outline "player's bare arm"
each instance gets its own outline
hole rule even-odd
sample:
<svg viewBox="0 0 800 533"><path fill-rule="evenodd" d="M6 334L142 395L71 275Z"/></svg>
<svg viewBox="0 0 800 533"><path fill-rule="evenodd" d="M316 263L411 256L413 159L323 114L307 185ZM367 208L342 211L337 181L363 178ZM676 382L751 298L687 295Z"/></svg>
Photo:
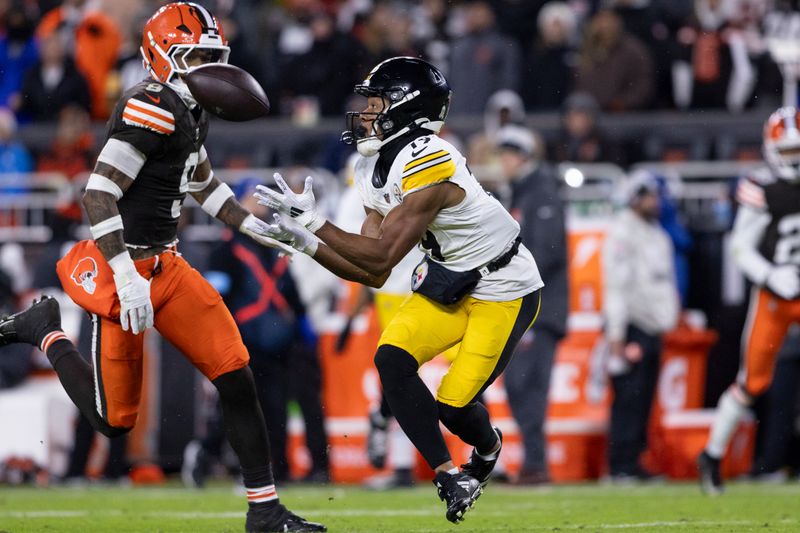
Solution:
<svg viewBox="0 0 800 533"><path fill-rule="evenodd" d="M230 188L213 175L209 160L205 158L198 166L192 179L189 183L189 194L202 206L207 206L211 203L220 203L215 217L227 225L239 228L250 213L237 202Z"/></svg>
<svg viewBox="0 0 800 533"><path fill-rule="evenodd" d="M83 197L83 202L89 220L92 227L96 227L106 221L113 220L120 216L117 204L118 198L111 192L88 187ZM120 196L133 184L133 180L123 172L107 163L98 162L90 179L95 183L107 181L104 185L109 189L117 188L120 192ZM94 240L104 257L108 260L126 251L123 235L121 220L118 228Z"/></svg>
<svg viewBox="0 0 800 533"><path fill-rule="evenodd" d="M365 207L366 217L361 228L361 235L374 238L378 238L380 234L380 227L383 222L383 216L378 211Z"/></svg>
<svg viewBox="0 0 800 533"><path fill-rule="evenodd" d="M430 222L434 219L440 210L457 204L464 198L464 191L456 185L444 182L415 192L406 196L402 204L391 211L380 225L377 237L372 237L345 232L327 221L315 234L346 260L372 274L378 276L388 273L419 241L424 235Z"/></svg>

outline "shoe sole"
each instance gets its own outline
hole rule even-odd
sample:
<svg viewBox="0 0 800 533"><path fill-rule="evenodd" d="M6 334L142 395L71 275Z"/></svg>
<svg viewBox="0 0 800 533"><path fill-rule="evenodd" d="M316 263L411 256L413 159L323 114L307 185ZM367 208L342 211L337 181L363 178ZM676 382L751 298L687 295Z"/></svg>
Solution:
<svg viewBox="0 0 800 533"><path fill-rule="evenodd" d="M483 491L483 487L479 486L473 494L469 498L459 501L452 507L447 509L446 518L453 523L458 523L463 521L467 512L473 509L475 503L481 495Z"/></svg>

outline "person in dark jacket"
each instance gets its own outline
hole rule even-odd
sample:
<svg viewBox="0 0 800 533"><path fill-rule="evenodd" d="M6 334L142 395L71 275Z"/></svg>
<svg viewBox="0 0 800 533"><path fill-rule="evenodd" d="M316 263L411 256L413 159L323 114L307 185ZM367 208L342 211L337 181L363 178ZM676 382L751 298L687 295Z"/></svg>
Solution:
<svg viewBox="0 0 800 533"><path fill-rule="evenodd" d="M501 129L497 134L498 155L504 178L509 188L509 211L520 224L522 241L533 253L545 284L542 294L542 302L535 330L529 330L522 339L504 374L505 386L512 413L520 428L525 452L523 466L516 483L523 484L541 484L549 481L545 456L545 440L543 431L552 365L558 341L565 335L568 297L565 218L558 177L554 169L543 161L534 136L526 127L509 125Z"/></svg>
<svg viewBox="0 0 800 533"><path fill-rule="evenodd" d="M327 449L318 382L316 386L309 359L317 360L316 337L311 333L296 285L289 271L289 258L279 254L277 249L268 249L236 234L229 235L211 254L205 276L223 297L234 318L251 357L250 361L262 410L268 425L268 433L273 461L273 470L276 481L289 480L287 413L287 405L291 396L296 396L304 415L307 441L312 463L307 481L324 482L329 481ZM202 487L208 464L208 456L219 456L224 438L223 428L215 416L211 418L206 438L198 444L190 444L185 453L184 481ZM236 187L237 199L261 219L267 217L266 208L258 205L251 194L260 180L246 179ZM290 390L291 376L296 367L301 367L306 379L303 392ZM308 405L315 399L316 409ZM316 395L306 390L316 388ZM317 361L316 373L319 378L319 365Z"/></svg>
<svg viewBox="0 0 800 533"><path fill-rule="evenodd" d="M77 69L72 59L67 56L62 37L59 32L54 32L41 40L39 62L28 70L24 76L21 89L22 98L19 112L23 117L36 121L56 121L61 110L67 107L77 106L90 111L90 97L87 81Z"/></svg>

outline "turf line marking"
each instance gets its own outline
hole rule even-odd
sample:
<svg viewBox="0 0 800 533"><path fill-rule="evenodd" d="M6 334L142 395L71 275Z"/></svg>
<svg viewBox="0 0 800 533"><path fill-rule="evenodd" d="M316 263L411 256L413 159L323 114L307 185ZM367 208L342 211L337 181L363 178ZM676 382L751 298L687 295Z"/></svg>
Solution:
<svg viewBox="0 0 800 533"><path fill-rule="evenodd" d="M680 520L678 521L662 521L608 524L552 524L544 526L528 525L528 530L551 531L555 527L564 530L581 530L588 529L611 530L677 528L692 526L712 527L755 526L763 525L765 520L756 521L750 520ZM325 509L296 510L301 515L313 516L321 519L328 517L391 517L414 516L437 516L442 514L442 510L436 509L397 510L353 509ZM126 514L121 511L113 510L93 511L49 510L37 511L12 511L0 512L0 517L34 519L61 518L118 517ZM214 512L189 512L153 511L136 514L141 518L165 519L204 520L239 519L244 517L244 511ZM480 514L484 516L502 517L508 515L507 511L482 510ZM767 522L784 525L797 524L798 520L782 519Z"/></svg>

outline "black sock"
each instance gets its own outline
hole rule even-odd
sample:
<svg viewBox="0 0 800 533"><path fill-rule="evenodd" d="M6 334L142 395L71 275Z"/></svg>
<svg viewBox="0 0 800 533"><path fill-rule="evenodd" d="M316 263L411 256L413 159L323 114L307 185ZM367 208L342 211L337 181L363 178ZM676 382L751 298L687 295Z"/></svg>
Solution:
<svg viewBox="0 0 800 533"><path fill-rule="evenodd" d="M489 454L497 443L497 436L491 424L488 412L483 404L476 401L460 408L437 402L440 418L445 427L467 444L474 446L480 454Z"/></svg>
<svg viewBox="0 0 800 533"><path fill-rule="evenodd" d="M228 440L240 460L244 484L247 491L248 504L255 509L271 509L276 507L279 502L272 473L270 448L262 410L258 402L252 373L249 366L227 373L215 379L213 383L219 391L225 429Z"/></svg>
<svg viewBox="0 0 800 533"><path fill-rule="evenodd" d="M385 394L382 393L380 406L379 410L380 414L385 418L383 419L388 419L393 416L392 412Z"/></svg>
<svg viewBox="0 0 800 533"><path fill-rule="evenodd" d="M273 478L271 466L268 464L264 466L251 469L242 468L243 481L246 491L249 507L256 510L264 510L268 511L278 506L279 502Z"/></svg>
<svg viewBox="0 0 800 533"><path fill-rule="evenodd" d="M380 375L384 393L393 414L401 427L429 465L433 468L452 460L439 427L439 418L435 400L417 373L418 369L417 361L406 351L392 345L383 345L378 348L375 358L375 363Z"/></svg>
<svg viewBox="0 0 800 533"><path fill-rule="evenodd" d="M94 383L92 368L76 349L72 342L67 339L60 339L47 346L46 353L48 359L56 372L63 387L72 401L91 424L94 429L111 438L127 432L130 428L116 428L109 425L98 413L96 407Z"/></svg>

